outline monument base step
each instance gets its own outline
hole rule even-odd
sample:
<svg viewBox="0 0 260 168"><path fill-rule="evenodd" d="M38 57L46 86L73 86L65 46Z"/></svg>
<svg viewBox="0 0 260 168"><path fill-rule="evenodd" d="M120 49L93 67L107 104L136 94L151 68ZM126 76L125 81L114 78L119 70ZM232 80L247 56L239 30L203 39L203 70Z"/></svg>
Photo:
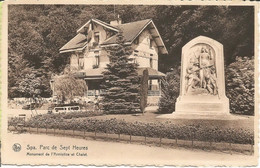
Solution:
<svg viewBox="0 0 260 168"><path fill-rule="evenodd" d="M180 111L184 111L186 112L192 110L201 112L205 112L209 111L214 113L214 111L219 112L223 111L225 108L226 110L225 103L221 102L206 102L208 103L202 102L201 103L195 102L177 102L176 105L176 110L182 112Z"/></svg>
<svg viewBox="0 0 260 168"><path fill-rule="evenodd" d="M149 106L145 108L145 113L150 113L159 111L158 110L159 106Z"/></svg>
<svg viewBox="0 0 260 168"><path fill-rule="evenodd" d="M165 118L172 119L195 119L212 120L241 120L250 118L248 116L244 116L227 113L212 112L212 111L210 112L174 112L170 114L164 114L157 117L155 118L162 118L167 119Z"/></svg>

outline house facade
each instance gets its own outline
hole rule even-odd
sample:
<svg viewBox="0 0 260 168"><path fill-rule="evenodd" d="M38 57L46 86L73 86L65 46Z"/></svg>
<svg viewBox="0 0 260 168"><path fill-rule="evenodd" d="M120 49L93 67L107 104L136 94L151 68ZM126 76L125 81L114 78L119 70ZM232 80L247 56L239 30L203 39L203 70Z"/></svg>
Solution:
<svg viewBox="0 0 260 168"><path fill-rule="evenodd" d="M86 82L87 88L85 96L91 98L101 94L100 85L103 77L102 72L105 70L106 66L109 62L108 54L105 49L106 47L116 45L116 35L119 31L121 29L127 45L131 46L133 51L130 56L134 59L135 62L139 64L138 69L138 75L142 75L144 69L148 69L149 77L148 104L157 104L161 93L161 78L166 75L158 71L158 54L167 54L167 50L155 25L151 19L150 19L127 23L122 23L121 19L109 22L110 24L104 22L97 19L92 19L77 30L77 35L64 45L59 51L63 53L67 52L71 53L70 62L70 69L74 72L76 77L84 79ZM55 96L55 91L52 92Z"/></svg>

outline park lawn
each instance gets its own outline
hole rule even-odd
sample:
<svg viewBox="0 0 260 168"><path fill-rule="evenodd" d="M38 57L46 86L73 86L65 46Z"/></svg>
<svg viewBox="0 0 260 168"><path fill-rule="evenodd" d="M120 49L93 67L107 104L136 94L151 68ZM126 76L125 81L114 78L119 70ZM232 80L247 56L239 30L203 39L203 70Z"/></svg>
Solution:
<svg viewBox="0 0 260 168"><path fill-rule="evenodd" d="M233 120L220 120L190 119L165 119L157 118L158 114L152 112L144 114L134 115L129 114L127 115L105 115L99 112L94 113L93 111L87 112L74 113L43 115L34 117L26 122L26 127L33 128L57 129L89 132L125 134L126 135L151 137L156 138L162 138L186 140L193 140L209 142L209 141L245 144L253 144L254 131L253 126L253 117L231 117ZM17 119L14 118L9 121L9 126L14 126L19 123Z"/></svg>
<svg viewBox="0 0 260 168"><path fill-rule="evenodd" d="M241 128L250 130L254 131L254 117L252 116L248 116L244 118L246 119L230 120L225 120L195 119L175 119L169 118L171 119L163 118L155 118L160 115L153 112L152 112L147 113L134 115L132 114L125 114L107 115L88 117L87 118L90 118L100 120L107 120L115 118L116 119L120 120L124 120L127 122L131 122L133 123L137 121L140 122L146 123L163 122L161 123L169 122L173 124L180 125L201 125L209 127L214 126L221 128ZM86 119L84 118L78 118L78 120L81 120Z"/></svg>

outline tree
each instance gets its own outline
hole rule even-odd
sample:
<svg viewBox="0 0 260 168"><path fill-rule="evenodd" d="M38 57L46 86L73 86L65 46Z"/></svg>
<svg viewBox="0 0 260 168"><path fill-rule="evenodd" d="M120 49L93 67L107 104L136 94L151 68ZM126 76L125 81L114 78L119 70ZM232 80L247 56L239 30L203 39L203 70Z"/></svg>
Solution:
<svg viewBox="0 0 260 168"><path fill-rule="evenodd" d="M144 113L144 111L147 105L148 89L148 84L149 74L148 69L146 69L143 71L143 75L141 76L141 80L140 84L141 82L140 91L140 108L143 113Z"/></svg>
<svg viewBox="0 0 260 168"><path fill-rule="evenodd" d="M41 96L47 97L51 94L49 82L52 73L60 73L69 62L70 53L59 54L59 49L76 35L76 30L92 18L96 18L108 23L115 19L114 10L120 15L124 23L150 18L154 21L169 53L167 56L159 56L159 71L166 72L171 68L181 63L181 48L188 42L199 35L203 35L215 39L224 45L225 64L228 65L235 61L236 56L254 56L254 6L195 6L157 5L155 6L137 5L44 5L10 5L8 9L8 65L11 73L8 73L8 93L10 98L22 96L20 92L17 90L20 82L25 76L20 74L29 69L41 72L40 76L44 85L42 89ZM21 59L26 62L26 66L16 66L22 63Z"/></svg>
<svg viewBox="0 0 260 168"><path fill-rule="evenodd" d="M22 78L18 86L18 89L17 89L22 96L28 98L29 98L30 104L30 109L32 109L31 102L33 102L37 103L37 97L39 97L41 93L42 90L40 89L41 87L41 81L39 77L38 77L34 71L33 71L30 73L25 75L24 78Z"/></svg>
<svg viewBox="0 0 260 168"><path fill-rule="evenodd" d="M62 103L67 100L67 101L71 102L75 96L84 96L84 94L87 88L85 81L82 79L78 79L74 77L73 72L69 71L69 66L67 66L64 71L64 74L59 76L56 78L54 78L54 88L55 94Z"/></svg>
<svg viewBox="0 0 260 168"><path fill-rule="evenodd" d="M109 54L109 58L110 62L107 65L106 71L103 73L104 77L104 81L102 87L105 91L103 97L104 95L103 101L102 99L104 109L106 113L113 114L123 114L140 112L140 104L139 86L140 86L139 82L139 78L137 72L137 68L138 64L134 63L133 59L129 57L131 52L129 46L124 44L124 38L122 34L122 30L120 30L116 37L117 45L106 49Z"/></svg>
<svg viewBox="0 0 260 168"><path fill-rule="evenodd" d="M254 84L254 58L242 57L237 57L235 62L226 67L225 73L226 81L226 92L227 96L230 100L230 111L231 113L235 113L249 115L254 115L254 97L255 93Z"/></svg>
<svg viewBox="0 0 260 168"><path fill-rule="evenodd" d="M169 57L161 57L161 61L158 66L165 70L166 70L173 66L180 65L181 59L181 51L183 46L195 37L202 35L212 38L222 43L224 47L225 63L227 65L235 61L236 56L254 56L254 8L249 6L245 7L237 6L160 6L156 8L157 17L154 20L169 52ZM174 62L176 65L169 65L167 62Z"/></svg>
<svg viewBox="0 0 260 168"><path fill-rule="evenodd" d="M177 99L179 95L180 85L180 67L176 68L174 68L173 71L166 74L166 78L162 79L162 95L159 102L159 107L158 112L161 113L171 113L175 111L175 104Z"/></svg>
<svg viewBox="0 0 260 168"><path fill-rule="evenodd" d="M31 98L37 97L39 94L40 96L41 90L39 89L41 85L41 81L40 81L39 77L38 77L33 73L29 74L26 74L25 76L19 85L18 89L19 91L24 97Z"/></svg>

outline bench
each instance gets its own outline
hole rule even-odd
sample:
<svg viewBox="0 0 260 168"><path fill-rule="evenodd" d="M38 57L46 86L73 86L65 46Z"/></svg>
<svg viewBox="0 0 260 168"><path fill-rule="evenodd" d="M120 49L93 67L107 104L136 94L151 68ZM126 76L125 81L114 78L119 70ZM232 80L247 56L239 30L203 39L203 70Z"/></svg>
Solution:
<svg viewBox="0 0 260 168"><path fill-rule="evenodd" d="M16 132L19 132L21 133L25 131L24 126L25 126L25 122L26 114L19 114L18 117L18 121L21 121L16 125L18 126L14 128L18 131Z"/></svg>

